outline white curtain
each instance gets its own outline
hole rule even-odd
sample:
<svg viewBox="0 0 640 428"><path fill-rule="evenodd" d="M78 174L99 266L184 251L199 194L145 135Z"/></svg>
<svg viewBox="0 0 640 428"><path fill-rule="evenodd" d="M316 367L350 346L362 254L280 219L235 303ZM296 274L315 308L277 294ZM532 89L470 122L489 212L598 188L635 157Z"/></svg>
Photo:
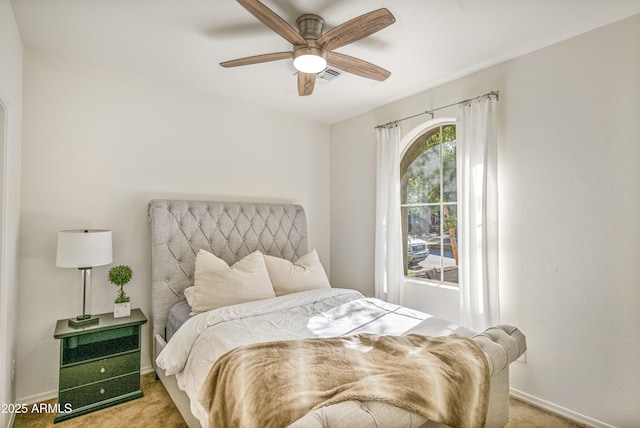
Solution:
<svg viewBox="0 0 640 428"><path fill-rule="evenodd" d="M375 237L375 297L396 304L402 304L404 279L402 234L400 200L400 129L395 126L391 128L377 128L376 220Z"/></svg>
<svg viewBox="0 0 640 428"><path fill-rule="evenodd" d="M496 111L497 100L493 97L476 102L466 103L460 106L457 122L457 149L458 187L459 279L461 306L461 324L475 331L482 331L488 327L499 323L498 254L498 213Z"/></svg>

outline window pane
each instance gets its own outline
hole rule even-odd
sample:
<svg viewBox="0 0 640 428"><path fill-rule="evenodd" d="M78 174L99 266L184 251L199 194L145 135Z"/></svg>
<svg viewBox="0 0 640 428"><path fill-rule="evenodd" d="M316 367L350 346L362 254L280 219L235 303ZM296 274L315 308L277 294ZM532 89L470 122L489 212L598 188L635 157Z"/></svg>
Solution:
<svg viewBox="0 0 640 428"><path fill-rule="evenodd" d="M430 253L430 260L424 264L424 270L421 276L425 278L437 281L441 281L442 251L441 247L442 243L441 226L441 212L440 207L436 208L431 208L433 223L430 236L428 242Z"/></svg>
<svg viewBox="0 0 640 428"><path fill-rule="evenodd" d="M431 256L431 248L434 244L439 245L440 241L440 208L437 206L425 207L411 207L407 208L408 221L407 264L407 276L422 277L428 278L425 274L433 264L441 265L436 256Z"/></svg>
<svg viewBox="0 0 640 428"><path fill-rule="evenodd" d="M437 281L443 281L454 284L458 284L457 250L457 205L444 205L442 212L438 206L422 207L409 207L405 208L407 215L408 238L407 247L407 275ZM444 213L444 224L441 224L442 213Z"/></svg>
<svg viewBox="0 0 640 428"><path fill-rule="evenodd" d="M406 204L431 203L440 201L440 145L428 147L430 139L425 144L419 154L403 174L402 181L406 186Z"/></svg>
<svg viewBox="0 0 640 428"><path fill-rule="evenodd" d="M444 281L450 283L458 284L458 247L457 243L458 239L457 216L457 205L445 205L443 208L444 217L443 246L442 256L443 278Z"/></svg>
<svg viewBox="0 0 640 428"><path fill-rule="evenodd" d="M443 202L457 202L457 192L456 145L456 141L455 126L447 126L443 128L442 158L443 156Z"/></svg>

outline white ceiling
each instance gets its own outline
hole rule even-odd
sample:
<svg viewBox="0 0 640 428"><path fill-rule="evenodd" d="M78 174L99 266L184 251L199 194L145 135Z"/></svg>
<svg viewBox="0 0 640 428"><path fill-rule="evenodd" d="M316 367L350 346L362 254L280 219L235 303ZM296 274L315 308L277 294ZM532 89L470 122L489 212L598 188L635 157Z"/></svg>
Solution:
<svg viewBox="0 0 640 428"><path fill-rule="evenodd" d="M259 54L289 50L291 45L267 28L234 0L11 0L24 45L101 63L222 96L271 107L323 123L331 124L511 58L524 54L635 14L640 13L640 0L276 0L261 1L295 27L296 17L306 12L322 15L329 29L362 14L381 7L387 7L396 17L396 23L367 38L336 50L365 60L392 71L391 77L384 82L376 82L350 75L344 75L326 85L317 84L313 96L298 97L294 69L290 60L226 69L217 64L222 61Z"/></svg>

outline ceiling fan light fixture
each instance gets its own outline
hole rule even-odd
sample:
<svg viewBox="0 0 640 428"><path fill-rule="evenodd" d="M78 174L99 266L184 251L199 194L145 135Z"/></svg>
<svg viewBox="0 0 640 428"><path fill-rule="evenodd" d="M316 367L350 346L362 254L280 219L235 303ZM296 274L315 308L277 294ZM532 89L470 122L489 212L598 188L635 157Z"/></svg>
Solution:
<svg viewBox="0 0 640 428"><path fill-rule="evenodd" d="M308 55L303 55L299 56L294 59L294 67L299 71L305 73L318 73L322 71L326 68L327 64L326 60L319 56L312 54Z"/></svg>
<svg viewBox="0 0 640 428"><path fill-rule="evenodd" d="M326 52L322 49L318 47L307 45L295 49L294 54L293 65L299 72L308 73L318 73L322 71L327 67Z"/></svg>

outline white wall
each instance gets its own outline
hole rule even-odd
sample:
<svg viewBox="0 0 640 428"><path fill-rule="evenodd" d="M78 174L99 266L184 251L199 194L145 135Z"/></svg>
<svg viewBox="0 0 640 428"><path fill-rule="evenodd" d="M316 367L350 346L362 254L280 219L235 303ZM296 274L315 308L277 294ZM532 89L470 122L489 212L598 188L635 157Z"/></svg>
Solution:
<svg viewBox="0 0 640 428"><path fill-rule="evenodd" d="M17 356L17 322L18 266L18 237L20 206L20 187L22 116L22 90L23 48L10 2L0 1L0 99L8 111L4 125L5 136L0 136L0 160L4 161L0 168L0 182L4 186L0 191L1 200L0 230L0 297L0 403L14 403L16 399L15 390L15 383L12 379L12 362ZM0 417L0 426L5 427L10 421L12 415L1 412ZM6 141L5 148L1 142Z"/></svg>
<svg viewBox="0 0 640 428"><path fill-rule="evenodd" d="M329 267L329 127L312 122L199 93L73 59L28 49L25 53L24 88L23 191L20 266L18 377L17 392L18 399L30 401L57 392L58 342L52 337L56 320L80 314L78 274L74 269L56 268L55 261L57 231L66 228L95 227L113 229L114 264L130 264L134 273L133 280L126 288L134 307L141 307L148 317L150 303L148 201L153 198L172 198L300 202L307 211L311 247L317 248L327 271ZM105 280L109 266L93 268L93 313L111 312L116 289ZM144 330L142 366L150 367L149 330L147 325Z"/></svg>
<svg viewBox="0 0 640 428"><path fill-rule="evenodd" d="M608 424L619 427L636 427L640 419L640 336L637 331L640 324L640 167L640 14L630 18L402 100L331 127L331 282L337 286L352 286L372 296L375 189L375 125L499 89L500 222L501 244L500 273L502 322L519 326L528 338L527 364L513 363L511 386L526 398L593 425ZM426 286L410 286L406 303L434 313L455 313L457 302L449 291ZM403 134L430 116L401 122ZM439 116L455 115L455 109L446 109Z"/></svg>

